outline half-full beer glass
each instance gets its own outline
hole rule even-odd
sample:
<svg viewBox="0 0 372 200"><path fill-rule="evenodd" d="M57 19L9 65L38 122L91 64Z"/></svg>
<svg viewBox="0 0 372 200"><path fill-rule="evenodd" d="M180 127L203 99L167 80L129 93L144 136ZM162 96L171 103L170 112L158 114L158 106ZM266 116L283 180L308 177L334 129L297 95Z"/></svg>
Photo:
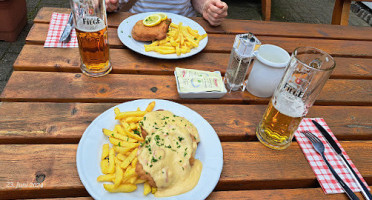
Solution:
<svg viewBox="0 0 372 200"><path fill-rule="evenodd" d="M302 119L307 114L309 109L312 105L335 67L335 61L330 55L323 51L312 47L298 47L293 53L284 75L280 83L276 89L271 99L263 117L256 130L256 134L261 143L270 148L280 150L287 148L291 144L294 133Z"/></svg>
<svg viewBox="0 0 372 200"><path fill-rule="evenodd" d="M73 15L76 32L77 37L79 45L79 49L81 60L81 69L83 73L89 76L96 77L103 76L109 73L112 69L109 57L108 35L107 24L107 20L105 4L104 0L70 0L71 7Z"/></svg>

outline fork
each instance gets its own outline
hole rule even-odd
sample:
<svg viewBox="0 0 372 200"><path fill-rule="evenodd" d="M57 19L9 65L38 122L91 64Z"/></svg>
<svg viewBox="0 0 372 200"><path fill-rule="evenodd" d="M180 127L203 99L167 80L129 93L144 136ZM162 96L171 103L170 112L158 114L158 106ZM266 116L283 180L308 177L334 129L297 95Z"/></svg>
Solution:
<svg viewBox="0 0 372 200"><path fill-rule="evenodd" d="M353 192L339 176L327 160L324 153L325 149L324 145L320 139L308 131L303 131L302 134L304 134L311 142L315 150L320 154L322 158L325 162L332 173L333 175L342 187L343 189L350 199L355 200L359 199Z"/></svg>

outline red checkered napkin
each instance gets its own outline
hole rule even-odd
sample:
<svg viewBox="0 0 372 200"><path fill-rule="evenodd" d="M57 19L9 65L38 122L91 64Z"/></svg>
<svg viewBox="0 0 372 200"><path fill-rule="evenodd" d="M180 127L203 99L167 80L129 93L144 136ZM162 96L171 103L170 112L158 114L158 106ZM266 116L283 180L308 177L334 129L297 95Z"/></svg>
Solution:
<svg viewBox="0 0 372 200"><path fill-rule="evenodd" d="M343 154L359 177L368 188L368 186L361 175L344 150L325 122L322 118L304 118L301 122L295 134L296 139L301 148L313 171L315 173L320 184L326 194L338 193L342 193L344 192L342 188L334 177L324 161L320 155L316 152L311 143L301 132L307 130L314 134L322 141L325 146L325 156L336 172L349 187L355 192L360 192L357 181L353 179L352 173L348 171L346 164L343 164L342 159L335 152L320 132L312 122L311 120L315 120L327 130L336 142L341 149Z"/></svg>
<svg viewBox="0 0 372 200"><path fill-rule="evenodd" d="M45 42L44 47L58 47L67 48L78 47L78 41L77 43L76 32L74 28L71 33L71 38L70 42L66 43L59 42L59 39L63 31L65 26L68 22L69 14L65 14L53 12L50 23L47 37Z"/></svg>

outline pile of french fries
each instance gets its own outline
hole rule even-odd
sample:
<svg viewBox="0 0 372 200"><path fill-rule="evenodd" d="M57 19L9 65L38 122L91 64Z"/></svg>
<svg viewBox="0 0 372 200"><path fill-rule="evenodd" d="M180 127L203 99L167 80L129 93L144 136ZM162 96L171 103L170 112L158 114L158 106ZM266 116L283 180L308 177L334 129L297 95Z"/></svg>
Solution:
<svg viewBox="0 0 372 200"><path fill-rule="evenodd" d="M188 26L183 26L182 21L178 25L173 23L170 24L169 30L165 39L161 40L157 40L148 45L144 45L146 52L150 51L154 51L163 54L169 54L176 53L179 57L179 55L187 53L191 51L191 49L199 46L199 42L207 36L207 34L199 35L198 31L192 29Z"/></svg>
<svg viewBox="0 0 372 200"><path fill-rule="evenodd" d="M97 179L98 182L113 182L110 184L103 184L103 187L110 192L122 192L126 193L135 191L137 188L137 184L144 183L144 195L151 193L149 192L155 193L158 188L151 187L146 181L139 178L135 171L137 162L138 162L137 155L138 147L144 140L141 133L141 128L139 124L145 114L152 111L155 106L155 102L153 100L147 107L145 111L141 111L138 107L136 111L121 112L119 108L115 108L114 111L116 116L115 119L121 123L115 126L114 130L103 129L103 133L109 138L112 148L110 148L110 144L104 144L102 148L101 161L101 171L104 175L100 175Z"/></svg>

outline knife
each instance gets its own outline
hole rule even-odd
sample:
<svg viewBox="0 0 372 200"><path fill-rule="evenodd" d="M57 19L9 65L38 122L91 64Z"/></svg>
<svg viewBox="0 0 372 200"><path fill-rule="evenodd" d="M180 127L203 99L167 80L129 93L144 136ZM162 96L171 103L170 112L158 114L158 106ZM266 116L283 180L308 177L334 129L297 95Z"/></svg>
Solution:
<svg viewBox="0 0 372 200"><path fill-rule="evenodd" d="M362 193L364 197L368 200L372 200L372 196L371 194L359 177L350 165L349 163L343 154L341 149L337 144L332 137L319 123L314 120L312 120L312 121L317 128L326 139L331 146L334 150L343 160L346 164L349 169L352 173L359 184L362 188Z"/></svg>
<svg viewBox="0 0 372 200"><path fill-rule="evenodd" d="M68 43L70 40L71 39L70 34L73 28L73 22L72 18L73 19L72 13L71 11L69 18L69 19L63 31L63 33L62 33L60 38L59 41L60 42Z"/></svg>

